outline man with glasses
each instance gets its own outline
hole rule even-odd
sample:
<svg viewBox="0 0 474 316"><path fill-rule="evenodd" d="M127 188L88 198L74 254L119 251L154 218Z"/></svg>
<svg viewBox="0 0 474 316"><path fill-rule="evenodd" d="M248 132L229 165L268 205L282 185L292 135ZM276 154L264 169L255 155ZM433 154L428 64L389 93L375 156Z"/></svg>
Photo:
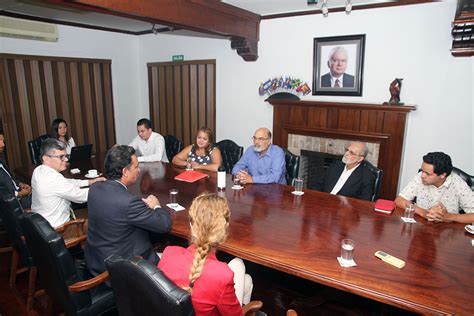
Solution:
<svg viewBox="0 0 474 316"><path fill-rule="evenodd" d="M6 164L0 156L0 184L6 187L12 193L16 196L21 205L25 209L31 207L31 188L28 184L22 183L16 180ZM0 130L0 154L2 154L5 147L5 143L3 131Z"/></svg>
<svg viewBox="0 0 474 316"><path fill-rule="evenodd" d="M248 148L242 157L235 165L232 171L232 174L238 176L243 184L252 183L275 183L286 184L285 171L285 156L283 150L279 147L271 143L271 132L266 128L258 128L252 138L254 145Z"/></svg>
<svg viewBox="0 0 474 316"><path fill-rule="evenodd" d="M330 72L321 76L321 87L343 88L347 87L354 88L354 76L349 74L345 73L347 66L348 60L348 56L347 52L345 48L341 46L337 46L331 50L327 64L330 70Z"/></svg>
<svg viewBox="0 0 474 316"><path fill-rule="evenodd" d="M105 178L99 177L95 179L85 180L67 179L60 173L67 168L68 157L65 144L56 139L48 138L42 144L40 150L40 156L43 163L35 169L32 176L32 211L40 214L54 227L60 226L71 219L74 215L71 208L71 201L77 203L83 203L87 201L88 193L89 189L84 187L89 186L98 181L105 181Z"/></svg>
<svg viewBox="0 0 474 316"><path fill-rule="evenodd" d="M317 190L337 195L341 195L366 200L370 200L373 194L375 180L375 176L367 168L363 163L368 153L368 149L364 143L358 142L354 142L347 148L342 160L342 162L338 161L334 163L327 169L323 178L318 181L314 187Z"/></svg>
<svg viewBox="0 0 474 316"><path fill-rule="evenodd" d="M407 185L399 194L395 201L398 207L404 208L416 199L415 212L419 215L426 218L431 221L453 221L465 223L469 223L474 222L474 193L463 179L457 175L452 173L452 164L450 156L442 152L430 152L424 156L420 171ZM467 214L459 214L461 209Z"/></svg>

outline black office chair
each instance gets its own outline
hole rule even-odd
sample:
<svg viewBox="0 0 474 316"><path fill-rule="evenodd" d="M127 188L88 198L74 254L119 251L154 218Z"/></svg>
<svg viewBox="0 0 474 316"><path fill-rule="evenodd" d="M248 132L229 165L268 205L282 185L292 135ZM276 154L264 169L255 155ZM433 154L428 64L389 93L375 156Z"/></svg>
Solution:
<svg viewBox="0 0 474 316"><path fill-rule="evenodd" d="M165 146L167 155L169 162L171 162L174 156L182 150L183 146L183 142L172 135L166 135L165 137L164 135L165 142Z"/></svg>
<svg viewBox="0 0 474 316"><path fill-rule="evenodd" d="M242 156L244 148L238 145L231 140L220 140L216 145L221 152L222 158L222 164L225 168L227 173L231 173L234 166L239 160Z"/></svg>
<svg viewBox="0 0 474 316"><path fill-rule="evenodd" d="M40 152L40 148L44 140L48 138L49 136L45 134L38 137L28 142L28 146L31 160L34 165L40 165L41 163Z"/></svg>
<svg viewBox="0 0 474 316"><path fill-rule="evenodd" d="M467 173L458 168L454 167L452 169L452 173L453 173L461 177L474 192L474 176L470 175Z"/></svg>
<svg viewBox="0 0 474 316"><path fill-rule="evenodd" d="M377 168L371 164L368 160L364 160L365 165L370 172L375 176L374 188L373 189L373 194L370 200L373 201L377 200L379 196L382 179L383 175L383 171L382 170Z"/></svg>
<svg viewBox="0 0 474 316"><path fill-rule="evenodd" d="M138 258L130 259L124 259L116 255L112 255L105 260L106 267L109 273L111 284L116 296L118 312L122 316L147 315L194 315L194 312L190 294L176 285L163 274L157 267L146 260Z"/></svg>
<svg viewBox="0 0 474 316"><path fill-rule="evenodd" d="M300 156L295 155L286 149L284 149L285 154L286 172L286 176L287 184L289 185L293 185L295 180L298 176L300 161Z"/></svg>
<svg viewBox="0 0 474 316"><path fill-rule="evenodd" d="M12 248L9 285L14 290L15 294L19 294L16 288L16 279L17 275L23 272L29 272L28 281L28 288L26 305L28 311L32 309L34 297L39 293L35 293L36 275L36 269L31 255L28 249L25 241L23 232L20 226L20 217L23 216L23 210L17 199L8 188L4 186L0 186L0 215L5 225ZM25 268L19 269L20 266L24 266ZM22 300L21 296L17 295L21 300Z"/></svg>
<svg viewBox="0 0 474 316"><path fill-rule="evenodd" d="M99 315L110 310L115 307L115 300L113 290L104 284L109 274L105 272L93 278L87 269L84 260L74 260L67 248L62 236L54 230L47 220L37 213L25 213L20 220L21 226L25 235L27 246L35 261L41 283L53 304L62 308L66 315ZM76 245L85 240L87 236L84 236L69 240L68 247Z"/></svg>

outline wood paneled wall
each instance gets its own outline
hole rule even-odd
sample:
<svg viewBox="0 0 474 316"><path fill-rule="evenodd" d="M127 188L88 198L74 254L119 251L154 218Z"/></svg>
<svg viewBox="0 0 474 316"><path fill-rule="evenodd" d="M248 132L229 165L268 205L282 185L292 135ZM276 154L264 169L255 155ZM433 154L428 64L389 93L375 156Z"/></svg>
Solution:
<svg viewBox="0 0 474 316"><path fill-rule="evenodd" d="M215 64L215 60L204 60L199 61L148 63L150 117L155 131L163 135L173 135L182 140L185 146L195 142L195 131L202 126L207 126L215 133Z"/></svg>
<svg viewBox="0 0 474 316"><path fill-rule="evenodd" d="M3 124L7 145L8 159L11 169L21 166L31 164L27 142L39 136L49 133L51 122L58 116L68 121L68 131L78 145L89 143L94 144L93 153L107 151L116 141L112 89L111 60L87 59L22 55L0 54L0 77L1 81L0 98L0 114L3 118Z"/></svg>

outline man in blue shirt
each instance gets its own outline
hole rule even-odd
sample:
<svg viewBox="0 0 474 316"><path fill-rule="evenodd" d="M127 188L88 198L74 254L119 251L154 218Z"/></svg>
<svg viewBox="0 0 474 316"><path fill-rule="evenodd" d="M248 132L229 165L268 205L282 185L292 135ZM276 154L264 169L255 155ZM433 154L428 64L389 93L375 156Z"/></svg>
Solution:
<svg viewBox="0 0 474 316"><path fill-rule="evenodd" d="M285 156L283 150L278 146L271 144L271 132L266 128L258 128L252 137L254 145L248 148L240 160L235 165L231 173L240 177L242 183L275 183L286 184L285 173Z"/></svg>

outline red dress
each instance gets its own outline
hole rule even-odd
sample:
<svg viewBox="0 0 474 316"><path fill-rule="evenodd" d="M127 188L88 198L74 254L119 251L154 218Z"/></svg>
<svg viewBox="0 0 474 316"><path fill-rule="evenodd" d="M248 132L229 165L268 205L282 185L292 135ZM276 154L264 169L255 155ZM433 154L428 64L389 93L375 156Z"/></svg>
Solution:
<svg viewBox="0 0 474 316"><path fill-rule="evenodd" d="M218 261L214 253L210 253L207 258L201 275L194 283L192 294L192 302L196 315L227 315L231 316L236 315L243 315L242 309L235 293L233 277L234 273L225 263ZM176 284L181 287L185 287L189 286L189 275L196 247L192 245L186 249L178 246L168 246L164 251L161 259L158 264L158 268L162 270L165 275Z"/></svg>

